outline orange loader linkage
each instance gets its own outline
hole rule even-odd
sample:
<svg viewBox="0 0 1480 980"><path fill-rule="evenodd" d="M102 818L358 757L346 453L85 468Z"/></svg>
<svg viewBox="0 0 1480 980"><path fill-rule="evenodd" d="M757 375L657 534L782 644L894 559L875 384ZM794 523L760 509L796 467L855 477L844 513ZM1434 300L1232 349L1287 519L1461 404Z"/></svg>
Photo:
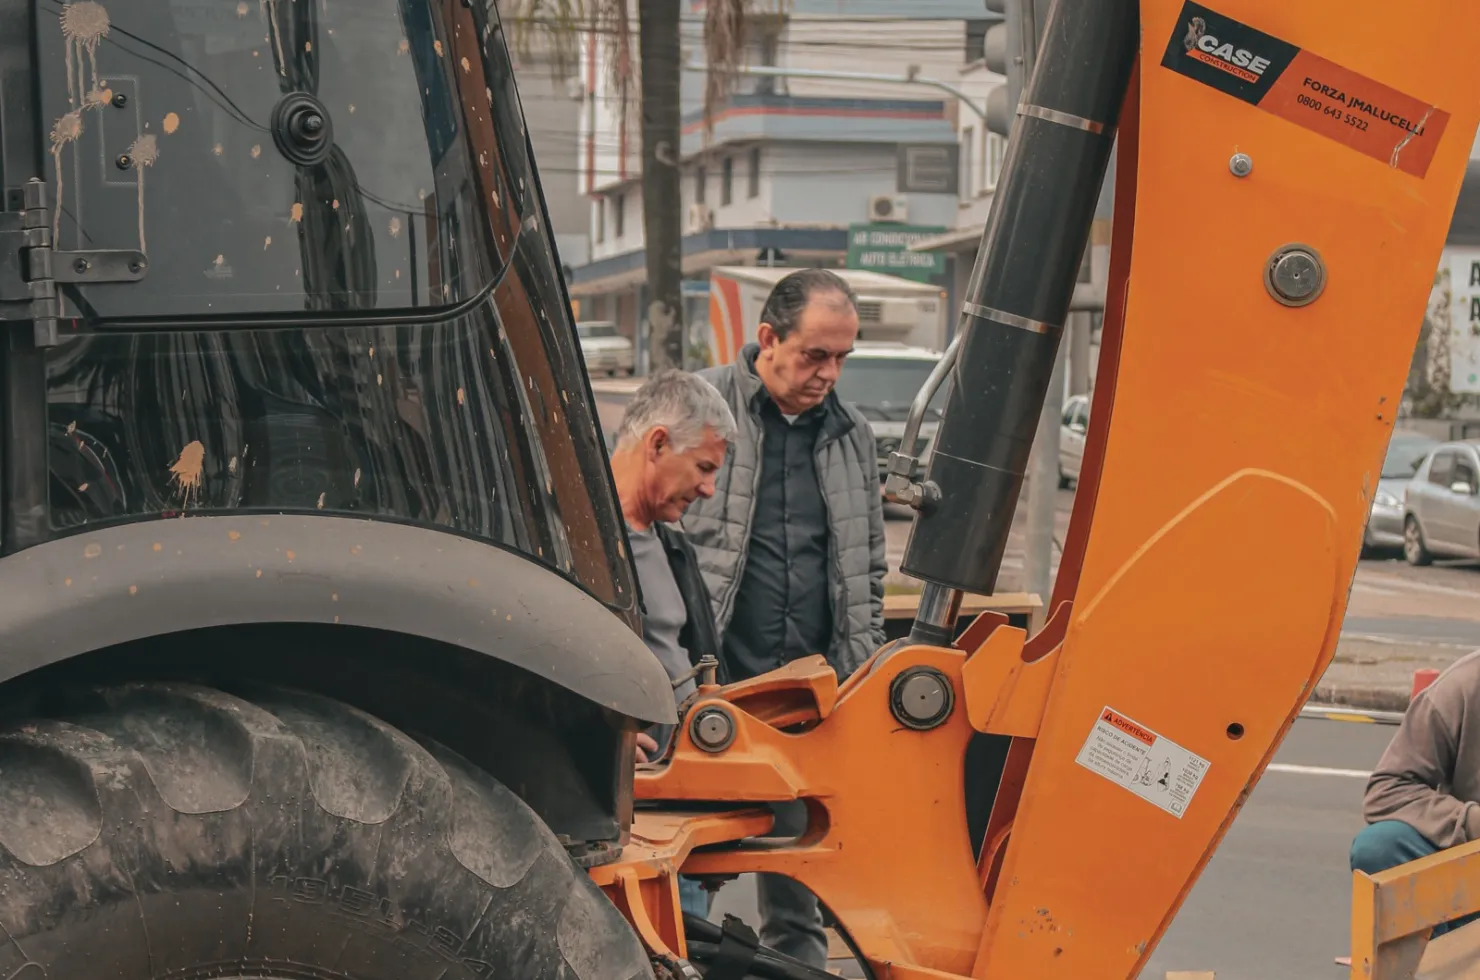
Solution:
<svg viewBox="0 0 1480 980"><path fill-rule="evenodd" d="M993 292L993 270L1038 233L1013 206L1030 175L1054 164L1050 139L1117 138L1109 284L1091 430L1048 623L1033 636L986 612L960 638L890 643L842 685L819 656L729 687L704 686L686 705L673 749L634 777L638 810L621 860L590 872L657 955L687 957L675 875L725 876L764 871L792 876L817 894L874 978L1111 979L1137 976L1335 653L1371 500L1480 114L1480 65L1454 39L1480 35L1480 4L1443 0L1399 11L1374 0L1057 1L1017 120L977 268L989 282L967 305L939 445L966 438L991 337L1055 344L1062 319L1010 304L1012 282ZM1373 980L1412 975L1429 925L1480 905L1472 850L1370 878L1357 876L1352 977ZM1093 120L1064 98L1062 43L1096 16L1131 18L1135 42L1117 118ZM920 552L934 522L979 488L948 483L951 453L936 449L905 567L1000 561L965 524L962 555ZM979 845L967 825L968 749L990 737L1008 745ZM797 840L771 840L768 802L805 800L810 826ZM958 577L923 575L930 590L989 592ZM1063 251L1075 269L1090 229L1086 212ZM1045 287L1061 315L1069 297L1044 271ZM1046 386L1038 385L1023 416L1036 419Z"/></svg>

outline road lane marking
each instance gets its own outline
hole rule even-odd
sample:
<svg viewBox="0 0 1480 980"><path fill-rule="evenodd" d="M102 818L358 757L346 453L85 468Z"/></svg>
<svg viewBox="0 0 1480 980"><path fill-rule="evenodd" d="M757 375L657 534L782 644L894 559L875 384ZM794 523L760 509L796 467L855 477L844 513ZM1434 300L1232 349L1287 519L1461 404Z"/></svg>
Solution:
<svg viewBox="0 0 1480 980"><path fill-rule="evenodd" d="M1400 724L1406 712L1361 709L1329 704L1312 704L1308 703L1301 708L1300 717L1335 721L1377 723L1392 725Z"/></svg>
<svg viewBox="0 0 1480 980"><path fill-rule="evenodd" d="M1363 642L1370 642L1387 647L1428 647L1440 650L1476 650L1480 645L1475 642L1462 640L1458 637L1399 637L1393 634L1357 634L1357 632L1342 632L1341 636L1342 640L1359 640Z"/></svg>
<svg viewBox="0 0 1480 980"><path fill-rule="evenodd" d="M1329 720L1342 721L1360 723L1375 723L1377 719L1368 715L1358 714L1351 712L1332 711L1323 713L1317 716Z"/></svg>
<svg viewBox="0 0 1480 980"><path fill-rule="evenodd" d="M1416 581L1385 573L1367 572L1359 575L1354 581L1354 585L1359 584L1369 586L1379 583L1382 587L1386 587L1414 593L1425 593L1454 596L1471 599L1480 598L1480 590L1459 588L1436 583Z"/></svg>
<svg viewBox="0 0 1480 980"><path fill-rule="evenodd" d="M1290 764L1271 763L1266 767L1266 771L1313 775L1319 775L1366 779L1372 776L1370 772L1361 770Z"/></svg>

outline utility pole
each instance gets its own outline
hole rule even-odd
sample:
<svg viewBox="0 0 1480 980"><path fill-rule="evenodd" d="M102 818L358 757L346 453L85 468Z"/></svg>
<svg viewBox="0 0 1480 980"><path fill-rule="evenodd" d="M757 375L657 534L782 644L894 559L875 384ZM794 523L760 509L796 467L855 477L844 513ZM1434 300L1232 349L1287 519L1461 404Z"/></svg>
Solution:
<svg viewBox="0 0 1480 980"><path fill-rule="evenodd" d="M650 373L682 365L685 350L682 293L680 157L681 125L680 84L681 77L680 0L640 0L638 7L641 68L642 166L643 215L648 299L647 308L639 313L647 322L647 368Z"/></svg>
<svg viewBox="0 0 1480 980"><path fill-rule="evenodd" d="M1089 365L1091 346L1091 332L1092 326L1090 316L1084 313L1071 313L1068 320L1069 366L1068 395L1075 396L1089 393Z"/></svg>

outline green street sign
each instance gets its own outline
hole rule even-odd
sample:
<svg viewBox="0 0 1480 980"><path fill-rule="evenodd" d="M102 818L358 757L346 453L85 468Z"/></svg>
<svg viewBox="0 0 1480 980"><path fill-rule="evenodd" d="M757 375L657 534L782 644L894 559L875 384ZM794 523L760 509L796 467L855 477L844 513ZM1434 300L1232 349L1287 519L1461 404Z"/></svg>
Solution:
<svg viewBox="0 0 1480 980"><path fill-rule="evenodd" d="M939 253L910 252L909 246L922 239L942 234L948 230L944 227L907 225L888 223L851 224L849 228L846 268L876 272L921 281L943 274L945 269L945 256Z"/></svg>

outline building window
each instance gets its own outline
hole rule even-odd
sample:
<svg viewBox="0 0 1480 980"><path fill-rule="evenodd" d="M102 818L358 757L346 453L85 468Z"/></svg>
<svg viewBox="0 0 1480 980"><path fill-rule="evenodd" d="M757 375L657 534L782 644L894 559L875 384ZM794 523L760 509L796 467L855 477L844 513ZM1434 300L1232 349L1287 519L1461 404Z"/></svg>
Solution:
<svg viewBox="0 0 1480 980"><path fill-rule="evenodd" d="M766 31L761 37L760 66L775 67L777 63L778 39L776 35L770 31ZM776 94L778 87L778 79L774 76L761 76L758 80L758 93L769 95Z"/></svg>
<svg viewBox="0 0 1480 980"><path fill-rule="evenodd" d="M606 199L602 197L596 199L593 206L595 228L594 237L595 242L600 243L605 241L606 213Z"/></svg>
<svg viewBox="0 0 1480 980"><path fill-rule="evenodd" d="M721 206L732 204L733 164L733 157L726 156L722 163L721 186Z"/></svg>
<svg viewBox="0 0 1480 980"><path fill-rule="evenodd" d="M704 204L707 179L707 171L705 167L701 165L696 168L694 176L694 200L696 204Z"/></svg>
<svg viewBox="0 0 1480 980"><path fill-rule="evenodd" d="M779 33L783 28L782 22L769 17L752 15L748 20L746 32L752 36L746 41L744 53L746 63L756 66L776 67L780 41ZM742 79L741 91L767 96L786 93L785 80L774 76L763 75Z"/></svg>
<svg viewBox="0 0 1480 980"><path fill-rule="evenodd" d="M984 47L986 35L990 27L999 21L983 19L969 19L964 22L965 26L965 44L964 61L967 66L984 60Z"/></svg>
<svg viewBox="0 0 1480 980"><path fill-rule="evenodd" d="M985 173L986 189L994 190L1001 176L1003 162L1007 146L1007 139L997 134L989 132L985 134L985 144L983 158Z"/></svg>
<svg viewBox="0 0 1480 980"><path fill-rule="evenodd" d="M975 144L975 131L973 127L964 127L961 133L960 146L961 159L959 165L960 173L964 175L966 185L964 189L965 196L970 197L975 195L978 191L976 177L977 173L973 165L973 160Z"/></svg>
<svg viewBox="0 0 1480 980"><path fill-rule="evenodd" d="M898 148L896 192L903 193L960 194L959 149L948 143L938 144L900 144Z"/></svg>
<svg viewBox="0 0 1480 980"><path fill-rule="evenodd" d="M613 213L614 234L616 238L620 240L624 235L625 205L625 193L618 193L613 199Z"/></svg>
<svg viewBox="0 0 1480 980"><path fill-rule="evenodd" d="M760 194L761 148L757 146L750 149L749 154L749 173L748 198L757 198Z"/></svg>

